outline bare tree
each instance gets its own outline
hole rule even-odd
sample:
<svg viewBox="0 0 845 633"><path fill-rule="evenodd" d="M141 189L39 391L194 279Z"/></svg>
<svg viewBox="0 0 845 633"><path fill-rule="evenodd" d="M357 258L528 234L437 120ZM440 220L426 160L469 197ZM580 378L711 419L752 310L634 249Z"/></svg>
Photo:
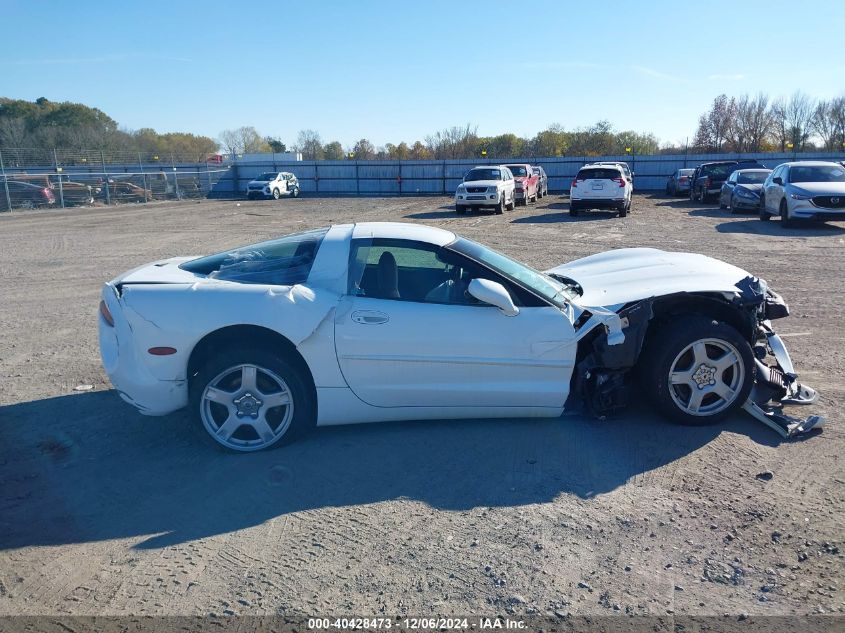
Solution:
<svg viewBox="0 0 845 633"><path fill-rule="evenodd" d="M323 146L319 133L311 129L307 129L299 132L297 139L296 150L301 153L304 160L319 160L323 158Z"/></svg>
<svg viewBox="0 0 845 633"><path fill-rule="evenodd" d="M372 143L367 139L361 139L353 146L352 152L356 160L371 160L376 157L376 150Z"/></svg>
<svg viewBox="0 0 845 633"><path fill-rule="evenodd" d="M270 147L253 126L243 126L233 130L224 130L219 134L218 139L222 146L227 152L232 154L249 153L261 153L270 151Z"/></svg>
<svg viewBox="0 0 845 633"><path fill-rule="evenodd" d="M812 99L800 91L795 91L786 104L786 121L789 135L795 151L803 151L811 133L811 125L815 111L815 105Z"/></svg>
<svg viewBox="0 0 845 633"><path fill-rule="evenodd" d="M768 96L760 92L756 97L751 97L747 94L740 97L735 103L731 131L733 149L738 152L760 152L771 125L771 118L768 106Z"/></svg>
<svg viewBox="0 0 845 633"><path fill-rule="evenodd" d="M787 104L783 97L778 97L770 106L769 114L771 121L771 136L782 152L786 150L786 145L790 137L787 113Z"/></svg>
<svg viewBox="0 0 845 633"><path fill-rule="evenodd" d="M473 156L478 139L477 134L477 127L472 127L469 123L464 126L455 126L435 133L426 138L426 144L433 157L439 159L453 159Z"/></svg>
<svg viewBox="0 0 845 633"><path fill-rule="evenodd" d="M840 97L827 101L820 101L815 108L812 124L812 129L822 141L826 150L840 150L845 149L845 97Z"/></svg>

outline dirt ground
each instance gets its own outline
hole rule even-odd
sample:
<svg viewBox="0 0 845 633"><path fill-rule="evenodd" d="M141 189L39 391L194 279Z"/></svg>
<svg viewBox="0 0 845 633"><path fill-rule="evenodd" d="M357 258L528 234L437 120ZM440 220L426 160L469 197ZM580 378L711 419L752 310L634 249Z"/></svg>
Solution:
<svg viewBox="0 0 845 633"><path fill-rule="evenodd" d="M636 196L631 216L621 219L600 213L570 219L565 198L554 196L504 215L457 215L446 198L308 199L256 202L211 201L1 214L0 231L0 614L350 614L365 615L550 614L800 614L845 612L845 437L842 303L845 296L845 225L836 222L793 229L650 193ZM363 220L399 220L445 226L541 268L607 249L634 245L693 251L719 257L763 277L790 302L792 317L776 323L804 380L821 391L820 403L793 414L823 413L830 421L822 434L792 443L742 414L716 427L686 428L669 425L638 402L620 417L603 421L572 415L553 420L496 420L424 422L321 429L291 446L259 454L227 455L197 441L184 413L147 419L119 400L100 367L96 334L98 293L103 282L141 263L172 256L208 253L309 227Z"/></svg>

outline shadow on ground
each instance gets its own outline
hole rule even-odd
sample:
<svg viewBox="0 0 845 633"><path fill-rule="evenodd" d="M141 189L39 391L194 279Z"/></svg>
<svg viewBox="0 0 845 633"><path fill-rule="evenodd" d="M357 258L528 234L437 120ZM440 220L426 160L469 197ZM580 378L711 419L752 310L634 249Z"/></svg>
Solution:
<svg viewBox="0 0 845 633"><path fill-rule="evenodd" d="M721 233L744 233L758 235L785 237L814 237L838 235L845 233L845 227L833 224L816 222L799 223L793 227L787 228L782 227L777 217L769 221L763 221L758 218L741 218L741 216L733 216L742 221L727 222L715 225L716 230Z"/></svg>
<svg viewBox="0 0 845 633"><path fill-rule="evenodd" d="M649 410L635 408L623 417L598 422L576 414L547 420L517 419L395 423L319 429L291 445L261 453L233 454L222 452L201 437L184 414L146 419L120 401L114 390L40 400L0 407L0 550L32 546L67 544L130 537L143 538L136 548L156 548L246 528L288 513L330 507L341 507L407 498L445 510L465 510L480 506L511 506L547 502L564 493L587 499L601 495L704 446L727 428L767 444L777 443L775 434L742 416L717 427L676 427L653 417Z"/></svg>

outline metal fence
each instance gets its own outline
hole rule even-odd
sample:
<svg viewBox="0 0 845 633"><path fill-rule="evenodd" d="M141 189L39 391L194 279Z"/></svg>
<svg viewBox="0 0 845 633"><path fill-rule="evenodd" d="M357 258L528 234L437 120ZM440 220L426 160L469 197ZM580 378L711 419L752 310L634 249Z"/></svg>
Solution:
<svg viewBox="0 0 845 633"><path fill-rule="evenodd" d="M635 187L637 191L663 190L670 174L676 170L715 160L756 159L771 168L790 160L826 160L845 161L845 153L827 152L799 153L708 154L537 157L508 159L476 159L413 161L288 161L268 153L266 160L244 160L216 154L210 161L188 156L73 150L18 150L0 149L0 210L41 207L68 207L90 205L151 202L155 200L197 198L237 198L245 195L248 182L267 171L290 171L298 177L302 194L337 196L453 195L464 174L475 165L525 162L542 166L549 177L549 191L568 192L571 181L585 163L607 160L628 162L635 174Z"/></svg>
<svg viewBox="0 0 845 633"><path fill-rule="evenodd" d="M151 202L157 200L176 200L208 197L222 177L229 173L231 161L221 156L197 160L202 157L169 154L160 156L151 153L74 150L0 149L0 211L46 207L57 208Z"/></svg>
<svg viewBox="0 0 845 633"><path fill-rule="evenodd" d="M235 162L230 173L223 176L215 188L215 194L222 197L243 195L250 180L266 171L288 171L297 175L302 193L320 195L384 196L407 195L452 195L467 171L477 165L487 164L526 163L542 166L548 175L550 192L568 192L572 180L585 163L601 161L626 161L635 173L635 188L640 191L656 191L665 189L668 177L678 169L693 167L705 162L720 160L755 159L772 168L784 162L795 160L826 160L845 161L845 153L807 153L684 154L678 155L625 155L590 157L583 156L518 158L510 159L472 159L425 161L295 161Z"/></svg>

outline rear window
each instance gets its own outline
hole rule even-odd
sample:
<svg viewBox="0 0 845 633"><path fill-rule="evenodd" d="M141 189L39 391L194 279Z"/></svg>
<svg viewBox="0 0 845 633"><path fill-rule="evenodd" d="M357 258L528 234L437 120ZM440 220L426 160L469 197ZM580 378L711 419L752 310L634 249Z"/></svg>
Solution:
<svg viewBox="0 0 845 633"><path fill-rule="evenodd" d="M327 228L292 235L204 257L181 264L180 268L198 274L206 275L210 278L245 283L279 285L291 285L304 283L307 279L320 245L328 230Z"/></svg>
<svg viewBox="0 0 845 633"><path fill-rule="evenodd" d="M732 163L730 164L721 164L706 166L702 168L701 174L717 178L726 179L729 177L732 172L736 170L736 163Z"/></svg>
<svg viewBox="0 0 845 633"><path fill-rule="evenodd" d="M766 179L770 172L766 171L759 171L755 172L749 172L739 173L737 177L737 182L740 184L762 184Z"/></svg>
<svg viewBox="0 0 845 633"><path fill-rule="evenodd" d="M527 176L528 172L524 165L507 165L507 166L514 176L518 177Z"/></svg>
<svg viewBox="0 0 845 633"><path fill-rule="evenodd" d="M596 179L605 180L611 180L621 178L621 173L619 169L605 168L589 168L587 169L580 169L576 178L578 180Z"/></svg>

